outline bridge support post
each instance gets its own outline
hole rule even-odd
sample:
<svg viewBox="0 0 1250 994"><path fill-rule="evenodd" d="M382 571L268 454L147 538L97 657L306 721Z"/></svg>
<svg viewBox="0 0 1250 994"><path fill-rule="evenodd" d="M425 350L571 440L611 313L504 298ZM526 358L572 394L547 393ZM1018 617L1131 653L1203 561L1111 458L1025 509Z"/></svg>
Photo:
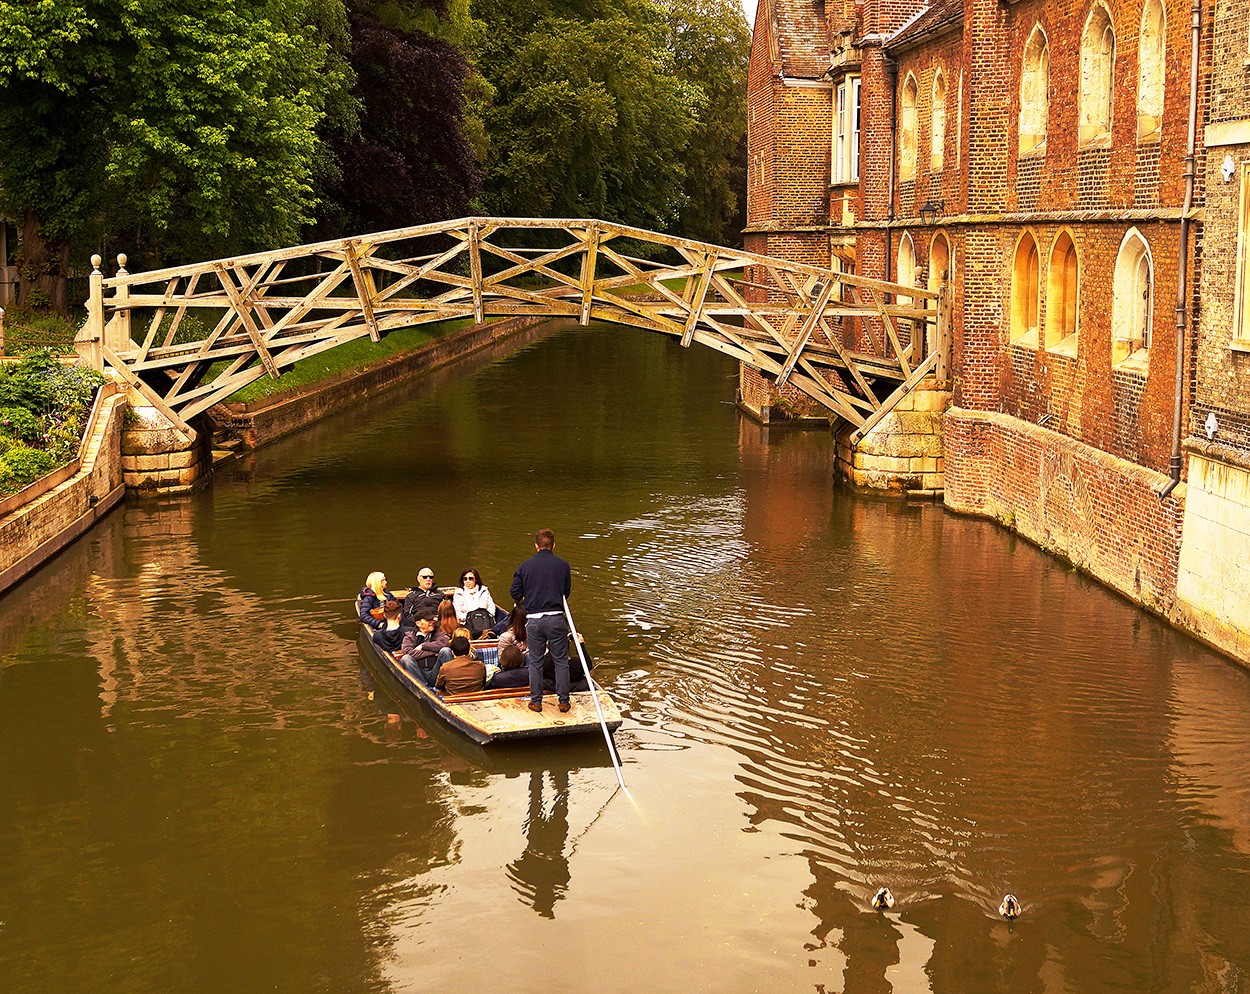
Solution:
<svg viewBox="0 0 1250 994"><path fill-rule="evenodd" d="M198 431L194 440L189 440L180 428L154 407L136 390L130 389L127 396L128 408L122 433L121 456L123 476L128 491L144 496L164 496L190 492L206 481L211 474L212 463L208 432Z"/></svg>
<svg viewBox="0 0 1250 994"><path fill-rule="evenodd" d="M928 375L860 440L854 442L854 426L845 425L836 433L837 475L858 487L919 497L938 497L944 492L944 458L943 437L944 413L951 403L951 390L935 375Z"/></svg>
<svg viewBox="0 0 1250 994"><path fill-rule="evenodd" d="M98 254L91 257L93 269L89 277L89 296L86 306L87 318L85 323L75 336L74 347L81 360L88 366L98 372L104 372L102 343L104 331L103 286L103 274L100 269L102 258Z"/></svg>

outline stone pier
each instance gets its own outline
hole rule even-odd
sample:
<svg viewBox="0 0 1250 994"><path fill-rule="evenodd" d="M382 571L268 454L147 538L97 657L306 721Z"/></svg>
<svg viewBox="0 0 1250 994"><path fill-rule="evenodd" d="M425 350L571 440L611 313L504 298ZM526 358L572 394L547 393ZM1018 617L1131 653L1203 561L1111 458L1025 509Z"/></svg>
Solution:
<svg viewBox="0 0 1250 994"><path fill-rule="evenodd" d="M837 470L840 476L859 487L914 496L940 497L944 489L943 417L953 398L950 390L940 388L936 378L931 377L924 380L855 445L850 441L854 429L848 425L837 432Z"/></svg>
<svg viewBox="0 0 1250 994"><path fill-rule="evenodd" d="M212 462L207 433L201 432L191 441L173 423L135 391L131 390L128 396L129 408L126 414L121 446L122 469L127 490L140 495L161 496L188 492L205 483L211 474Z"/></svg>

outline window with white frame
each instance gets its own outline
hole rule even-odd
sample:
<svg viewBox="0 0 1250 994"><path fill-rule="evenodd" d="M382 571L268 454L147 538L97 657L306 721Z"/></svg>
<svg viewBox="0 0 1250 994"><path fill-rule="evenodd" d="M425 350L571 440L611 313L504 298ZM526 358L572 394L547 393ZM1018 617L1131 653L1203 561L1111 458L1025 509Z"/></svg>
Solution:
<svg viewBox="0 0 1250 994"><path fill-rule="evenodd" d="M1153 265L1148 244L1136 227L1125 234L1118 254L1113 277L1112 352L1112 365L1119 365L1131 359L1143 359L1150 347L1153 318Z"/></svg>
<svg viewBox="0 0 1250 994"><path fill-rule="evenodd" d="M914 179L916 174L918 142L918 100L919 90L917 80L909 73L902 90L901 101L899 148L900 146L900 180L905 181Z"/></svg>
<svg viewBox="0 0 1250 994"><path fill-rule="evenodd" d="M1233 338L1239 347L1250 349L1250 160L1241 166L1241 194L1237 243Z"/></svg>
<svg viewBox="0 0 1250 994"><path fill-rule="evenodd" d="M837 85L835 98L836 110L833 172L833 183L848 183L858 181L859 174L860 122L860 100L861 78L857 76L847 76Z"/></svg>

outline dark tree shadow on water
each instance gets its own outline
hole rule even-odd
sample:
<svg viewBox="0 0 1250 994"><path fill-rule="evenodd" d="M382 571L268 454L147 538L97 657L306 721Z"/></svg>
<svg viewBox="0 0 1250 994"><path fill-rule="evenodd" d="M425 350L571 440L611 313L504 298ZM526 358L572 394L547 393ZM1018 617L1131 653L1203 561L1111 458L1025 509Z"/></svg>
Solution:
<svg viewBox="0 0 1250 994"><path fill-rule="evenodd" d="M540 916L554 919L555 904L564 896L571 878L567 855L568 831L569 776L567 770L556 770L552 772L554 798L549 813L545 804L544 775L543 771L531 771L528 813L524 825L527 842L523 853L506 867L514 888L523 902L530 905Z"/></svg>

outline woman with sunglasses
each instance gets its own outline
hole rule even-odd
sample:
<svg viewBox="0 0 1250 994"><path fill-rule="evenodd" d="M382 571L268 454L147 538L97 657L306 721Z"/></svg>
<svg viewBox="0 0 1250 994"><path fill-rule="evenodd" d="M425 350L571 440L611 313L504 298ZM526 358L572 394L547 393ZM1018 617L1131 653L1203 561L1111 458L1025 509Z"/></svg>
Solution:
<svg viewBox="0 0 1250 994"><path fill-rule="evenodd" d="M462 623L466 622L470 613L477 610L486 611L490 620L486 624L475 626L481 630L493 626L497 613L497 607L488 589L481 581L480 575L476 569L466 569L460 576L458 587L453 594L453 601L457 617ZM470 629L476 627L469 624Z"/></svg>

